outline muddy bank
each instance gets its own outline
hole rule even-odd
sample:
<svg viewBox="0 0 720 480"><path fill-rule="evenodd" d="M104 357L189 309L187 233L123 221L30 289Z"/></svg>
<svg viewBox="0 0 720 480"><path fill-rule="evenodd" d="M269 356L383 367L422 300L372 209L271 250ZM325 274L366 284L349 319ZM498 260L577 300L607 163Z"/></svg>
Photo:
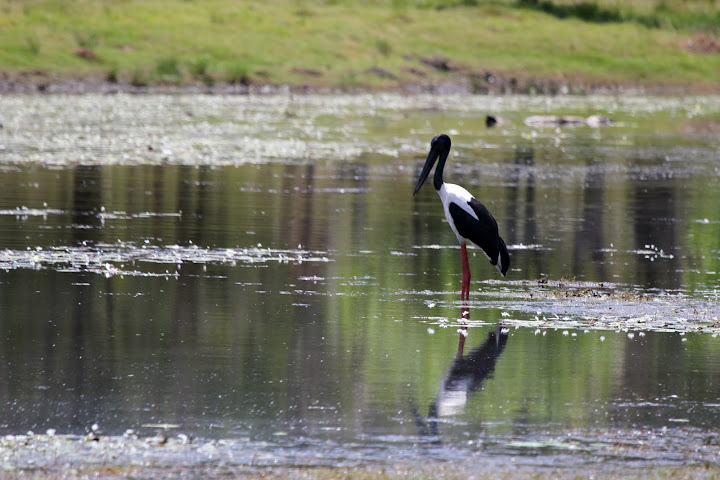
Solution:
<svg viewBox="0 0 720 480"><path fill-rule="evenodd" d="M0 437L0 457L5 479L96 478L110 479L119 478L193 478L216 479L231 478L378 479L415 478L450 478L503 479L508 478L567 479L578 478L578 468L582 466L583 475L595 478L716 478L717 470L712 465L713 447L708 445L693 446L691 442L700 441L701 432L682 432L689 442L682 452L688 456L681 462L673 461L674 455L662 466L647 468L647 462L641 459L653 446L663 452L663 444L679 440L667 432L603 432L583 445L579 435L568 440L560 438L535 445L507 445L510 450L519 450L520 456L488 456L480 450L468 450L462 454L453 448L452 457L443 458L445 447L427 444L408 445L401 450L391 446L386 461L363 462L362 452L356 452L355 458L333 458L333 445L327 445L324 451L313 449L305 455L295 448L290 457L282 445L259 444L240 440L193 440L182 434L170 437L163 434L141 438L133 434L109 437L44 434L11 435ZM587 458L582 462L568 461L570 451ZM533 456L542 451L557 454L553 459L545 455Z"/></svg>
<svg viewBox="0 0 720 480"><path fill-rule="evenodd" d="M91 76L68 77L45 71L19 72L0 72L0 94L62 93L67 94L102 93L108 94L121 93L147 94L160 93L247 94L268 94L288 91L295 93L341 93L388 92L411 94L418 93L499 95L504 94L581 95L590 94L673 95L691 95L716 94L720 92L720 84L679 84L675 82L651 81L639 83L619 82L615 83L597 79L579 78L561 74L551 78L484 72L469 73L450 70L444 80L437 82L405 82L399 81L384 87L357 86L320 86L309 84L277 84L260 81L250 81L246 83L234 83L218 82L210 86L200 83L176 84L151 83L147 84L136 84L131 82L111 81L101 77Z"/></svg>

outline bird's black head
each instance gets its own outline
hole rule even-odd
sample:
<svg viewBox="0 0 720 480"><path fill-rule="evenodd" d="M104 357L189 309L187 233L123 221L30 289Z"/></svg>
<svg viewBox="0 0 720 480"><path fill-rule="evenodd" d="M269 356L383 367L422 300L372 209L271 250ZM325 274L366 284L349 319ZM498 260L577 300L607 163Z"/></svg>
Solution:
<svg viewBox="0 0 720 480"><path fill-rule="evenodd" d="M431 141L431 150L435 148L445 147L448 151L451 145L451 141L449 136L445 134L437 134Z"/></svg>
<svg viewBox="0 0 720 480"><path fill-rule="evenodd" d="M439 134L432 139L429 152L424 166L417 183L414 191L413 196L417 193L424 183L429 175L429 174L437 159L442 155L442 164L449 153L451 145L450 137L445 134Z"/></svg>

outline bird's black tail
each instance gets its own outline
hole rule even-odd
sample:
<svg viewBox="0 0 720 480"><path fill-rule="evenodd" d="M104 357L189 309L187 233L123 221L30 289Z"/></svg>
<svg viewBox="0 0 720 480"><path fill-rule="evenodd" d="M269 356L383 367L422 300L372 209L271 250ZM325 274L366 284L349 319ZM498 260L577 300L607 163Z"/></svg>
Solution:
<svg viewBox="0 0 720 480"><path fill-rule="evenodd" d="M501 274L503 276L505 276L509 268L510 264L510 260L508 251L506 246L502 238L498 236L499 243L498 247L499 249L497 260L495 266Z"/></svg>

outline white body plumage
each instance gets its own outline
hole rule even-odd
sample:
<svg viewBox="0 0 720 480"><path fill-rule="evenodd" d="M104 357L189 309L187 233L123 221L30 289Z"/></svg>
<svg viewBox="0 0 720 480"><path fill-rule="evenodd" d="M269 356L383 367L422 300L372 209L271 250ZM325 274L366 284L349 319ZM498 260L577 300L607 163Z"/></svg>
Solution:
<svg viewBox="0 0 720 480"><path fill-rule="evenodd" d="M456 204L474 218L478 220L476 213L470 208L469 203L474 197L464 188L458 185L454 184L443 183L438 193L444 208L445 216L452 230L456 236L460 245L468 241L473 245L477 247L473 242L460 235L454 220L451 214L449 206L452 203Z"/></svg>

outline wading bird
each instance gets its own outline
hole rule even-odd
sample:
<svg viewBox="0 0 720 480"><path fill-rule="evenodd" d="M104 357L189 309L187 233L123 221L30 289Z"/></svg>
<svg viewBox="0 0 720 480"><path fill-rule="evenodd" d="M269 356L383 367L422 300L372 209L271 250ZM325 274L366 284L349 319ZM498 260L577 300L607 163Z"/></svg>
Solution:
<svg viewBox="0 0 720 480"><path fill-rule="evenodd" d="M469 300L470 283L471 275L469 266L466 246L468 242L480 248L500 273L504 277L509 267L509 256L505 243L499 235L496 221L487 208L462 187L457 185L444 183L442 176L444 167L451 148L451 140L446 134L439 134L432 139L430 150L414 191L413 196L417 193L424 183L436 161L438 161L433 180L433 184L440 197L447 220L461 245L462 270L461 297L463 301Z"/></svg>

